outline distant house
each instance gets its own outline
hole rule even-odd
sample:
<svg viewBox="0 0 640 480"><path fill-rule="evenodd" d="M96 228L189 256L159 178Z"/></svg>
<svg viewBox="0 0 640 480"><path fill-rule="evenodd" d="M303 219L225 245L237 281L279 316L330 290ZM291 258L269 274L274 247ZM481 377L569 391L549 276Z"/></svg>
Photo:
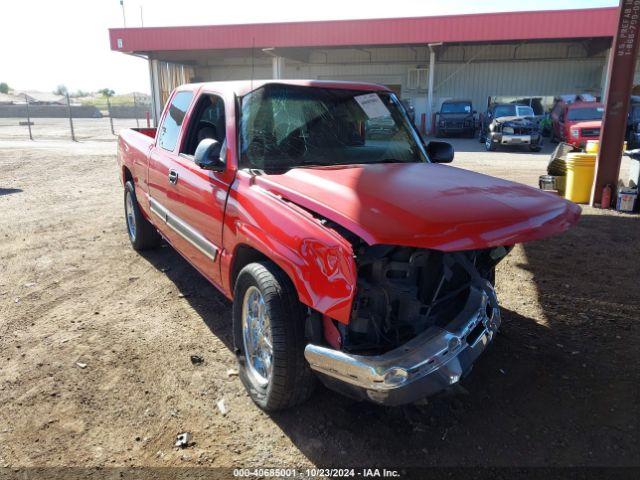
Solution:
<svg viewBox="0 0 640 480"><path fill-rule="evenodd" d="M64 96L57 95L53 93L43 92L30 91L20 92L20 94L23 98L25 95L30 104L40 104L45 105L66 104L66 100Z"/></svg>
<svg viewBox="0 0 640 480"><path fill-rule="evenodd" d="M21 103L25 103L25 101L24 97L20 97L16 95L0 93L0 105L8 105Z"/></svg>

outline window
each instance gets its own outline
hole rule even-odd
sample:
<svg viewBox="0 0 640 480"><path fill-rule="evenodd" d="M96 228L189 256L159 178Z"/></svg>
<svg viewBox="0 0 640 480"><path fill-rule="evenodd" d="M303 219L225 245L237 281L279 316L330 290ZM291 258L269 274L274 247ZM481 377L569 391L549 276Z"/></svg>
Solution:
<svg viewBox="0 0 640 480"><path fill-rule="evenodd" d="M512 116L516 116L516 106L514 105L499 105L495 107L494 114L495 118L507 117Z"/></svg>
<svg viewBox="0 0 640 480"><path fill-rule="evenodd" d="M441 109L441 113L447 113L458 114L471 113L472 104L465 102L443 102Z"/></svg>
<svg viewBox="0 0 640 480"><path fill-rule="evenodd" d="M535 114L533 110L530 106L517 106L517 116L522 116L520 117L527 116L535 116Z"/></svg>
<svg viewBox="0 0 640 480"><path fill-rule="evenodd" d="M225 112L223 99L215 95L203 94L199 99L194 109L194 113L187 130L186 138L182 146L181 153L188 155L194 155L198 144L204 139L212 139L217 140L224 149L226 134Z"/></svg>
<svg viewBox="0 0 640 480"><path fill-rule="evenodd" d="M603 116L604 111L604 107L581 107L581 108L568 109L567 119L573 121L601 120Z"/></svg>
<svg viewBox="0 0 640 480"><path fill-rule="evenodd" d="M427 88L428 80L428 69L424 68L418 68L416 69L411 69L408 71L407 84L407 88L411 90L420 89L418 90L423 90Z"/></svg>
<svg viewBox="0 0 640 480"><path fill-rule="evenodd" d="M395 96L385 92L372 92L272 84L259 88L242 98L240 125L241 152L240 163L241 168L255 168L267 171L278 171L298 167L397 162L422 162L426 160L420 140Z"/></svg>
<svg viewBox="0 0 640 480"><path fill-rule="evenodd" d="M173 98L169 107L169 111L165 117L163 122L158 131L158 145L162 148L172 152L175 148L180 130L182 124L193 95L191 91L182 91L176 93Z"/></svg>

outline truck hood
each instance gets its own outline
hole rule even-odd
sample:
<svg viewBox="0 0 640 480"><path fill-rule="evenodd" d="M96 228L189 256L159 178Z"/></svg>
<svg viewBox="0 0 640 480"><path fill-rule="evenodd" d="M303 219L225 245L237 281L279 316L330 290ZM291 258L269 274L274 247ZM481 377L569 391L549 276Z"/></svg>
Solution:
<svg viewBox="0 0 640 480"><path fill-rule="evenodd" d="M389 244L450 251L474 249L511 245L545 237L565 231L578 220L581 211L578 206L555 195L520 184L445 165L425 163L397 164L387 164L308 168L294 168L283 174L255 176L255 184L304 208L333 221L357 235L369 244Z"/></svg>
<svg viewBox="0 0 640 480"><path fill-rule="evenodd" d="M593 120L591 121L584 121L572 122L571 121L570 126L576 128L600 128L602 124L601 120Z"/></svg>
<svg viewBox="0 0 640 480"><path fill-rule="evenodd" d="M502 124L505 126L533 126L537 124L535 117L524 117L510 116L508 117L499 117L495 119L496 123Z"/></svg>
<svg viewBox="0 0 640 480"><path fill-rule="evenodd" d="M470 111L469 113L438 113L438 116L443 120L462 120L473 117L473 115Z"/></svg>

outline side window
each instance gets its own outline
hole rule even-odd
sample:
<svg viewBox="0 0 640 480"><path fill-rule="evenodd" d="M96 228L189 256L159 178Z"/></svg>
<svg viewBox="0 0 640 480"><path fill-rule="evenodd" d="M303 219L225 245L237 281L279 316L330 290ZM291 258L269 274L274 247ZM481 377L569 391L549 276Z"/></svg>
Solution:
<svg viewBox="0 0 640 480"><path fill-rule="evenodd" d="M200 97L196 106L188 127L186 139L183 143L181 150L181 154L193 155L199 143L204 139L213 139L218 141L222 147L222 155L224 155L226 132L226 127L224 103L223 98L210 94L205 94Z"/></svg>
<svg viewBox="0 0 640 480"><path fill-rule="evenodd" d="M188 108L194 94L189 91L183 91L177 93L173 98L169 107L169 111L165 117L163 122L158 131L158 145L162 148L169 151L173 151L176 145L180 130L182 124Z"/></svg>

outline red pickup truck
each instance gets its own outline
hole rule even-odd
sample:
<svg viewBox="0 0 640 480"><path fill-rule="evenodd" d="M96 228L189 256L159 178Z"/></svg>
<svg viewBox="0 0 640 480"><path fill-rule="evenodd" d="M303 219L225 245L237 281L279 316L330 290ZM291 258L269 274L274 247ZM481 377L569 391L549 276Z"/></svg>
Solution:
<svg viewBox="0 0 640 480"><path fill-rule="evenodd" d="M500 323L500 311L494 289L495 267L515 244L563 232L578 220L580 208L552 194L519 184L444 165L453 159L453 147L444 142L423 142L397 97L385 87L360 82L280 81L193 84L179 87L172 94L156 129L125 130L119 135L118 154L127 230L134 250L157 247L163 238L233 302L233 331L240 376L252 399L265 410L283 409L306 400L318 378L329 387L353 397L389 405L408 403L458 383L495 335Z"/></svg>
<svg viewBox="0 0 640 480"><path fill-rule="evenodd" d="M585 148L586 144L588 140L599 140L604 108L603 103L593 102L577 101L572 103L568 103L560 100L552 109L551 114L552 127L551 140L555 142L561 141L572 145L578 148Z"/></svg>

